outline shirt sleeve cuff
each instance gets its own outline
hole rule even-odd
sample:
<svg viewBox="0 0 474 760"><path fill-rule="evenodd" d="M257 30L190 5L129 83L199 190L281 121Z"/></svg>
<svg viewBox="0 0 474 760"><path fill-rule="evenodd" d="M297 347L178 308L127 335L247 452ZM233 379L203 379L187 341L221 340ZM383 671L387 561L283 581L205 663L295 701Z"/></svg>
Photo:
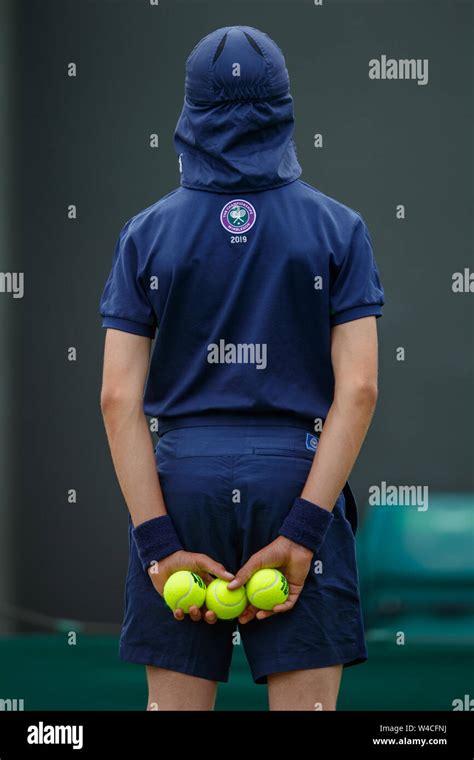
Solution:
<svg viewBox="0 0 474 760"><path fill-rule="evenodd" d="M369 304L371 305L358 306L335 314L331 316L331 326L333 326L369 316L374 316L377 318L382 316L382 307L377 304Z"/></svg>
<svg viewBox="0 0 474 760"><path fill-rule="evenodd" d="M155 336L156 328L155 326L142 323L127 319L107 316L104 316L102 322L102 327L114 329L153 339Z"/></svg>

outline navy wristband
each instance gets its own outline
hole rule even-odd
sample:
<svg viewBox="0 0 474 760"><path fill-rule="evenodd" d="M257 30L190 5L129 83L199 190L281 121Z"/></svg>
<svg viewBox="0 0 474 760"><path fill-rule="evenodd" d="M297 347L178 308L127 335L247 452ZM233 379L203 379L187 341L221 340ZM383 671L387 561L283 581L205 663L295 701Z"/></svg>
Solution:
<svg viewBox="0 0 474 760"><path fill-rule="evenodd" d="M303 498L297 497L294 502L279 531L279 534L293 541L306 547L315 553L319 551L325 539L328 530L334 518L332 512L322 508Z"/></svg>
<svg viewBox="0 0 474 760"><path fill-rule="evenodd" d="M163 559L169 555L183 548L177 535L169 515L164 515L159 517L153 518L135 527L132 532L135 541L142 566L145 573L151 565Z"/></svg>

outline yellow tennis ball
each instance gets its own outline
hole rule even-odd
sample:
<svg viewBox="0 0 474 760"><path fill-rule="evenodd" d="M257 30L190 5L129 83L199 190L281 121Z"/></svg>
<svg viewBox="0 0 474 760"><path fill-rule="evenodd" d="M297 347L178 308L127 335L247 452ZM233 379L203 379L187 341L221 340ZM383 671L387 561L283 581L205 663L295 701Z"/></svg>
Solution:
<svg viewBox="0 0 474 760"><path fill-rule="evenodd" d="M284 603L287 599L289 594L289 588L287 579L278 569L263 569L256 572L249 580L246 585L246 589L249 602L254 606L263 610L272 610L275 605Z"/></svg>
<svg viewBox="0 0 474 760"><path fill-rule="evenodd" d="M245 588L243 586L237 589L229 591L227 587L228 583L221 579L216 579L211 582L207 588L206 597L206 607L210 610L214 612L219 619L228 620L238 617L245 609L247 605L247 600Z"/></svg>
<svg viewBox="0 0 474 760"><path fill-rule="evenodd" d="M190 607L195 605L199 608L203 605L206 595L206 585L200 576L193 572L183 570L173 573L167 580L164 587L164 598L166 603L173 611L179 608L188 613Z"/></svg>

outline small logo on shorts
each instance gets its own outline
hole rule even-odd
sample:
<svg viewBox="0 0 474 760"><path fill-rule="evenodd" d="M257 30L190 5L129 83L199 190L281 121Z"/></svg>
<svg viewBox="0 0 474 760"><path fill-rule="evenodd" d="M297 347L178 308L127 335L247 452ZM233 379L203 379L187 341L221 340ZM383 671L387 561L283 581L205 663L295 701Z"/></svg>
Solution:
<svg viewBox="0 0 474 760"><path fill-rule="evenodd" d="M308 450L315 451L317 446L318 440L319 439L315 436L310 434L307 434L306 439L306 447Z"/></svg>
<svg viewBox="0 0 474 760"><path fill-rule="evenodd" d="M240 199L234 199L226 204L223 208L220 215L220 220L222 225L228 232L235 233L244 233L250 230L253 226L256 219L256 211L252 204L247 201Z"/></svg>

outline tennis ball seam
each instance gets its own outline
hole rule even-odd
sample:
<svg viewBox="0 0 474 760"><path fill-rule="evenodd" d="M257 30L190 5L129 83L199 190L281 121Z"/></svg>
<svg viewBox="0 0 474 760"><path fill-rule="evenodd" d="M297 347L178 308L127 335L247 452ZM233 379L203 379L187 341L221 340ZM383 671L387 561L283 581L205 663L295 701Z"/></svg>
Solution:
<svg viewBox="0 0 474 760"><path fill-rule="evenodd" d="M272 589L275 585L277 585L279 581L279 578L276 574L273 582L269 585L265 587L258 588L258 589L254 591L250 599L252 603L257 595Z"/></svg>
<svg viewBox="0 0 474 760"><path fill-rule="evenodd" d="M222 600L218 595L218 588L217 586L212 589L212 594L213 594L216 601L220 604L226 607L232 608L233 607L239 606L242 602L244 595L241 595L239 599L233 603L229 603Z"/></svg>
<svg viewBox="0 0 474 760"><path fill-rule="evenodd" d="M192 583L193 581L191 576L189 579L189 585L187 590L182 596L177 599L175 608L178 609L180 608L180 603L188 597L191 591L192 587Z"/></svg>

